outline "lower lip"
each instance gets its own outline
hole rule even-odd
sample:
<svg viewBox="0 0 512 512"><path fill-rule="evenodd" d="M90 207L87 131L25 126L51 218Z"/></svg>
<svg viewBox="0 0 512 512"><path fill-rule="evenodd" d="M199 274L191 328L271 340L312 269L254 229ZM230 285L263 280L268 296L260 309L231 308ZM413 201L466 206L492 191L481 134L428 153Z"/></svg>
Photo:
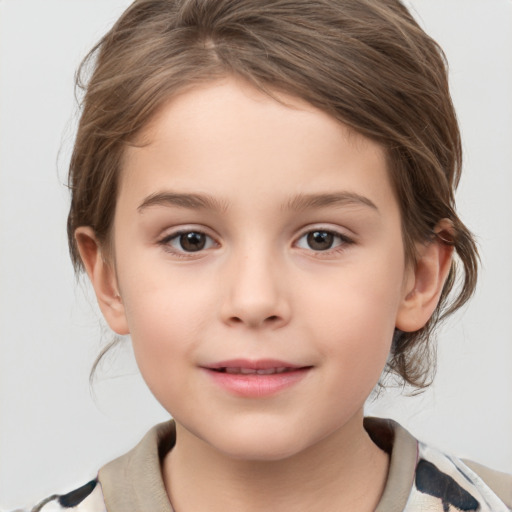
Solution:
<svg viewBox="0 0 512 512"><path fill-rule="evenodd" d="M271 396L296 384L304 378L311 368L299 368L295 370L281 373L271 374L232 374L208 369L204 369L219 386L236 395L246 397L257 398Z"/></svg>

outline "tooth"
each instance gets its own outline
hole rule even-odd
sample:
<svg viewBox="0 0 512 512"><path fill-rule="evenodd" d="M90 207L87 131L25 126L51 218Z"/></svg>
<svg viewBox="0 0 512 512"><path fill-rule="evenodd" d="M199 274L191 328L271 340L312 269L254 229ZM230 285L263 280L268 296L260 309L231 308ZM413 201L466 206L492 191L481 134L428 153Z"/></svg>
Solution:
<svg viewBox="0 0 512 512"><path fill-rule="evenodd" d="M268 369L261 369L257 370L257 373L261 375L267 375L276 373L274 368L270 368Z"/></svg>
<svg viewBox="0 0 512 512"><path fill-rule="evenodd" d="M230 374L234 374L251 375L255 374L262 375L267 375L278 374L292 371L294 368L286 367L281 367L262 369L245 368L237 367L225 367L217 370L223 372Z"/></svg>

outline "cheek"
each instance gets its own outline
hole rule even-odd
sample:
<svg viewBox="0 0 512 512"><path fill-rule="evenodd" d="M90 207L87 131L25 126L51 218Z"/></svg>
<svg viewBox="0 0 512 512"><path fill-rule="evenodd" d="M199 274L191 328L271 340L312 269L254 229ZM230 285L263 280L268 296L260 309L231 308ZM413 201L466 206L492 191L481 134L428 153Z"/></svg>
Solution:
<svg viewBox="0 0 512 512"><path fill-rule="evenodd" d="M140 293L130 300L127 314L134 353L141 374L151 392L164 408L172 414L178 406L178 412L183 406L182 399L183 395L193 395L193 383L187 379L194 364L197 342L204 327L204 320L198 313L198 309L191 306L187 307L187 302L181 294L171 293L164 295L155 291L155 293Z"/></svg>
<svg viewBox="0 0 512 512"><path fill-rule="evenodd" d="M313 283L298 285L299 289L309 291L300 295L304 298L303 307L311 310L311 315L319 319L315 323L334 333L340 329L350 338L366 337L371 333L377 336L381 332L393 332L396 316L402 297L403 277L404 279L403 263L400 257L381 257L368 259L364 261L360 260L344 268L321 280L317 280Z"/></svg>
<svg viewBox="0 0 512 512"><path fill-rule="evenodd" d="M208 299L205 295L205 286L198 288L192 280L188 280L182 275L171 275L163 269L159 272L152 266L152 271L138 273L137 278L121 284L122 293L126 316L137 362L144 377L151 379L162 374L161 369L172 367L182 360L184 354L193 354L200 334L205 329L209 315L207 309Z"/></svg>
<svg viewBox="0 0 512 512"><path fill-rule="evenodd" d="M307 297L302 306L304 313L303 329L310 330L310 336L316 336L325 361L335 361L347 380L347 385L355 387L367 378L370 389L375 385L369 382L378 379L385 365L390 349L398 308L400 303L403 275L403 262L399 253L386 255L381 252L379 258L358 262L328 280L324 280L325 286L310 286ZM317 328L316 333L310 326Z"/></svg>

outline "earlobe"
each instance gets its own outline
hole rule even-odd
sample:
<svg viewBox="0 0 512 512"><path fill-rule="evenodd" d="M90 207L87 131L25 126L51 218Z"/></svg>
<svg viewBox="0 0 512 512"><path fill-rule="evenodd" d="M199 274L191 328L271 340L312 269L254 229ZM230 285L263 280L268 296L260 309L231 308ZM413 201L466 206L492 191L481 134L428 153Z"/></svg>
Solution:
<svg viewBox="0 0 512 512"><path fill-rule="evenodd" d="M404 289L404 296L397 315L396 327L405 332L412 332L421 329L429 320L436 308L452 264L453 246L451 242L453 227L447 219L443 219L436 227L433 238L429 242L417 245L417 261L415 267L411 268Z"/></svg>
<svg viewBox="0 0 512 512"><path fill-rule="evenodd" d="M105 258L100 245L92 228L87 226L81 226L75 230L75 237L81 258L87 273L95 291L98 303L104 317L111 328L118 334L123 335L129 333L125 313L125 309L119 292L117 280L114 269L110 263Z"/></svg>

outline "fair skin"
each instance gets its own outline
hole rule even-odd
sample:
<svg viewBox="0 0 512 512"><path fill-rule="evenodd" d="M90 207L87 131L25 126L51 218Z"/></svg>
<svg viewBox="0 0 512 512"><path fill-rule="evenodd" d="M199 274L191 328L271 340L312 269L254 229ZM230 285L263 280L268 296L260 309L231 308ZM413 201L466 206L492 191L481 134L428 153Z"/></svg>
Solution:
<svg viewBox="0 0 512 512"><path fill-rule="evenodd" d="M384 368L395 326L406 331L421 329L433 312L449 268L451 249L435 241L418 245L418 262L414 267L405 261L398 204L389 180L384 149L301 100L281 94L287 107L239 80L229 78L184 92L167 103L140 136L141 144L126 149L112 234L112 254L103 253L91 228L81 227L75 232L81 254L107 322L118 334L130 334L141 372L154 395L177 421L177 444L163 462L163 478L175 511L338 510L373 511L383 491L389 457L370 440L363 427L363 405Z"/></svg>

